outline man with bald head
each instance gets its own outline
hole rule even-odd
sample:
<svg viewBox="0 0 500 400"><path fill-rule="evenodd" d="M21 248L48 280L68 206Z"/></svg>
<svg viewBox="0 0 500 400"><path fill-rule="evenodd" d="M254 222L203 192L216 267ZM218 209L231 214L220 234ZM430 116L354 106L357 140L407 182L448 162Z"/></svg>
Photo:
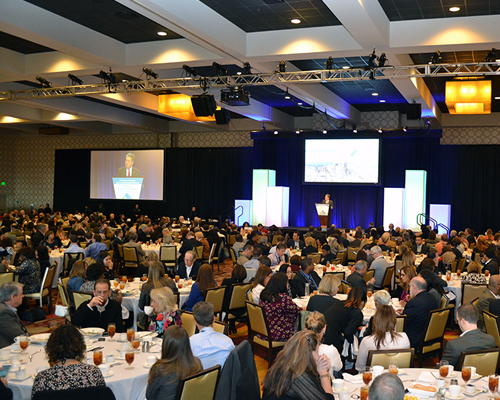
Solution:
<svg viewBox="0 0 500 400"><path fill-rule="evenodd" d="M436 302L434 296L427 291L427 285L425 279L419 276L417 276L410 281L410 294L411 298L406 305L402 313L407 315L406 322L405 331L410 341L411 347L418 351L419 351L427 320L430 311L436 309Z"/></svg>
<svg viewBox="0 0 500 400"><path fill-rule="evenodd" d="M485 332L485 328L484 323L482 312L485 311L490 311L490 302L496 299L500 299L500 275L491 275L489 281L488 286L483 292L480 296L478 300L477 306L479 313L478 323L477 324L478 328Z"/></svg>

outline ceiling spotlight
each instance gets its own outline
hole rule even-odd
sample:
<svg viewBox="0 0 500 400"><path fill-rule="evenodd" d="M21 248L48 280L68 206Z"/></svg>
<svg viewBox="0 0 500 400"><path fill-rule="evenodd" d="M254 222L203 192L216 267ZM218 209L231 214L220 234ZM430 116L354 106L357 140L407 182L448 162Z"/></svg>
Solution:
<svg viewBox="0 0 500 400"><path fill-rule="evenodd" d="M333 63L334 65L333 57L330 56L327 60L325 64L326 64L326 69L329 70L333 69Z"/></svg>
<svg viewBox="0 0 500 400"><path fill-rule="evenodd" d="M198 74L196 70L195 70L189 66L185 64L182 67L184 71L189 75L187 76L191 76L195 77L199 75Z"/></svg>
<svg viewBox="0 0 500 400"><path fill-rule="evenodd" d="M212 65L215 68L217 75L225 75L227 74L227 70L220 64L214 61Z"/></svg>
<svg viewBox="0 0 500 400"><path fill-rule="evenodd" d="M158 30L157 35L162 36L167 36L167 33L163 31L159 31Z"/></svg>
<svg viewBox="0 0 500 400"><path fill-rule="evenodd" d="M52 83L48 81L44 78L39 76L37 76L36 79L44 88L51 87L52 85Z"/></svg>
<svg viewBox="0 0 500 400"><path fill-rule="evenodd" d="M143 71L148 77L148 78L157 79L158 79L159 75L150 69L144 66Z"/></svg>
<svg viewBox="0 0 500 400"><path fill-rule="evenodd" d="M385 53L382 53L380 57L378 59L378 67L384 67L388 60Z"/></svg>
<svg viewBox="0 0 500 400"><path fill-rule="evenodd" d="M456 6L452 6L454 7L450 7L449 10L451 12L456 12L460 11L460 7Z"/></svg>
<svg viewBox="0 0 500 400"><path fill-rule="evenodd" d="M431 122L428 118L425 123L425 124L428 130L429 129L431 128Z"/></svg>
<svg viewBox="0 0 500 400"><path fill-rule="evenodd" d="M104 72L106 71L101 70L99 73L99 77L103 80L108 82L109 83L116 83L116 76L110 72L111 73Z"/></svg>
<svg viewBox="0 0 500 400"><path fill-rule="evenodd" d="M497 60L496 53L496 49L494 48L492 48L487 55L484 60L486 62L495 62L496 58Z"/></svg>
<svg viewBox="0 0 500 400"><path fill-rule="evenodd" d="M294 132L298 135L298 133L299 135L301 131L298 129Z"/></svg>
<svg viewBox="0 0 500 400"><path fill-rule="evenodd" d="M356 126L353 126L353 131L351 131L355 134L359 133L358 132L358 130Z"/></svg>
<svg viewBox="0 0 500 400"><path fill-rule="evenodd" d="M442 59L441 54L439 50L437 50L431 57L429 64L438 64Z"/></svg>
<svg viewBox="0 0 500 400"><path fill-rule="evenodd" d="M72 81L73 84L78 85L82 85L84 82L84 80L79 78L76 76L72 74L68 74L68 78Z"/></svg>
<svg viewBox="0 0 500 400"><path fill-rule="evenodd" d="M302 102L298 102L297 105L301 106L304 104Z"/></svg>
<svg viewBox="0 0 500 400"><path fill-rule="evenodd" d="M376 131L380 134L382 134L383 131L381 127Z"/></svg>
<svg viewBox="0 0 500 400"><path fill-rule="evenodd" d="M347 64L346 66L341 67L344 69L349 69L350 68Z"/></svg>
<svg viewBox="0 0 500 400"><path fill-rule="evenodd" d="M281 73L285 73L286 71L286 62L283 60L281 60L278 66L280 74Z"/></svg>
<svg viewBox="0 0 500 400"><path fill-rule="evenodd" d="M379 94L377 92L373 92L372 95L373 96L378 96Z"/></svg>
<svg viewBox="0 0 500 400"><path fill-rule="evenodd" d="M276 130L272 133L274 133L274 135L278 135L279 131L278 133L278 130Z"/></svg>
<svg viewBox="0 0 500 400"><path fill-rule="evenodd" d="M385 103L387 101L382 99L378 101L381 103Z"/></svg>
<svg viewBox="0 0 500 400"><path fill-rule="evenodd" d="M291 97L288 92L288 88L287 87L285 95L285 99L290 100L291 98Z"/></svg>
<svg viewBox="0 0 500 400"><path fill-rule="evenodd" d="M296 24L300 24L301 22L301 20L296 18L294 19L293 20L292 18L291 23Z"/></svg>
<svg viewBox="0 0 500 400"><path fill-rule="evenodd" d="M249 62L245 62L244 64L243 62L243 72L245 75L249 75L251 74L251 70L252 68Z"/></svg>
<svg viewBox="0 0 500 400"><path fill-rule="evenodd" d="M408 127L406 126L403 127L403 132L407 132L408 131Z"/></svg>
<svg viewBox="0 0 500 400"><path fill-rule="evenodd" d="M328 132L325 128L322 132L325 136Z"/></svg>

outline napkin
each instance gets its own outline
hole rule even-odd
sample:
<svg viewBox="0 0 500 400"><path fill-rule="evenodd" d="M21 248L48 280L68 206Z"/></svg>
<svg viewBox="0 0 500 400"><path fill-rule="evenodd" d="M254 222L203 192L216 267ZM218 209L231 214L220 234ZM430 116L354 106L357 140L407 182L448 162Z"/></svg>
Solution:
<svg viewBox="0 0 500 400"><path fill-rule="evenodd" d="M436 378L430 372L426 371L425 371L421 373L417 380L421 382L425 382L435 384L436 382Z"/></svg>
<svg viewBox="0 0 500 400"><path fill-rule="evenodd" d="M354 384L361 384L363 383L362 374L354 375L349 374L344 372L343 375L343 379L348 382Z"/></svg>

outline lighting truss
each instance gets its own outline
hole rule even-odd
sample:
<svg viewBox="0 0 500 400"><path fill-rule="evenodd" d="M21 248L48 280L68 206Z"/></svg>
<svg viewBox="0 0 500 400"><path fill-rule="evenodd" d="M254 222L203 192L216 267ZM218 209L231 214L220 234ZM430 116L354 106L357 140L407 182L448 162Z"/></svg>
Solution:
<svg viewBox="0 0 500 400"><path fill-rule="evenodd" d="M372 70L367 70L360 68L303 71L276 73L267 73L196 78L191 77L171 79L162 79L100 84L44 88L0 92L0 101L9 101L13 100L79 96L114 93L165 91L163 90L221 88L237 86L256 86L301 83L318 83L356 81L375 79L466 77L496 75L500 75L500 63L493 62L491 63L475 63L398 66L379 67Z"/></svg>

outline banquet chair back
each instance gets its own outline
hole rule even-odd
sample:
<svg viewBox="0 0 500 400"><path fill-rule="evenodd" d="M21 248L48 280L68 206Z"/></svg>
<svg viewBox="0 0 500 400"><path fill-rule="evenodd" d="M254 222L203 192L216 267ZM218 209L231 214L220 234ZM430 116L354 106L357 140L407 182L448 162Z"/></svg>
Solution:
<svg viewBox="0 0 500 400"><path fill-rule="evenodd" d="M92 299L92 294L87 292L78 291L74 291L72 292L75 304L75 309L77 310L83 302L87 301Z"/></svg>
<svg viewBox="0 0 500 400"><path fill-rule="evenodd" d="M190 337L194 335L196 331L196 326L193 312L189 312L185 311L186 312L182 312L181 317L182 325Z"/></svg>
<svg viewBox="0 0 500 400"><path fill-rule="evenodd" d="M177 248L174 244L174 246L160 246L160 248L159 261L163 263L163 264L166 269L170 269L172 272L172 276L175 271L176 271L177 261Z"/></svg>
<svg viewBox="0 0 500 400"><path fill-rule="evenodd" d="M8 272L10 273L4 273L0 274L0 286L4 285L2 284L8 282L12 282L14 279L14 273L12 272Z"/></svg>
<svg viewBox="0 0 500 400"><path fill-rule="evenodd" d="M213 243L213 244L210 251L209 259L208 263L212 266L214 262L217 262L218 266L218 271L220 271L220 264L218 255L220 247L221 242L218 243Z"/></svg>
<svg viewBox="0 0 500 400"><path fill-rule="evenodd" d="M228 235L227 244L229 246L233 246L231 245L235 244L236 240L236 235L230 234L232 235ZM274 243L274 238L273 241Z"/></svg>
<svg viewBox="0 0 500 400"><path fill-rule="evenodd" d="M106 244L106 245L108 248L109 251L111 248L111 241L109 240L103 240L102 243Z"/></svg>
<svg viewBox="0 0 500 400"><path fill-rule="evenodd" d="M338 293L345 294L347 294L348 290L348 288L351 286L345 281L341 281L341 285L340 285Z"/></svg>
<svg viewBox="0 0 500 400"><path fill-rule="evenodd" d="M223 303L226 286L220 286L213 288L207 289L205 293L204 300L213 304L214 308L214 315L219 314L219 321L220 319L223 307Z"/></svg>
<svg viewBox="0 0 500 400"><path fill-rule="evenodd" d="M401 349L379 350L369 350L368 355L367 362L367 366L381 365L387 370L392 363L397 362L399 368L413 368L414 350L415 349L411 348L409 349Z"/></svg>
<svg viewBox="0 0 500 400"><path fill-rule="evenodd" d="M341 280L341 281L345 279L345 272L341 271L343 272L325 272L323 275L323 276L330 275L336 276L337 278Z"/></svg>
<svg viewBox="0 0 500 400"><path fill-rule="evenodd" d="M51 287L56 268L57 268L57 264L55 261L50 267L45 269L44 275L39 292L35 293L28 294L24 294L24 297L30 299L37 299L41 308L43 305L43 298L48 296L48 306L49 314L52 313L52 304Z"/></svg>
<svg viewBox="0 0 500 400"><path fill-rule="evenodd" d="M384 277L382 284L382 288L388 288L392 290L392 286L393 276L395 268L393 265L392 267L388 267L385 272Z"/></svg>
<svg viewBox="0 0 500 400"><path fill-rule="evenodd" d="M486 333L494 337L495 338L496 346L500 348L500 335L497 321L498 317L490 312L488 311L484 311L483 309L483 314L484 324L486 329Z"/></svg>
<svg viewBox="0 0 500 400"><path fill-rule="evenodd" d="M221 367L219 365L189 376L183 379L180 379L175 398L175 400L213 400L215 396L219 375Z"/></svg>
<svg viewBox="0 0 500 400"><path fill-rule="evenodd" d="M481 254L476 252L475 254L474 252L474 261L479 263L481 266L481 260L482 256Z"/></svg>
<svg viewBox="0 0 500 400"><path fill-rule="evenodd" d="M214 321L213 326L214 331L221 333L227 336L228 334L228 326L226 323L217 321Z"/></svg>
<svg viewBox="0 0 500 400"><path fill-rule="evenodd" d="M118 253L120 260L120 262L123 262L124 259L123 244L117 244L118 249Z"/></svg>
<svg viewBox="0 0 500 400"><path fill-rule="evenodd" d="M193 247L193 250L196 254L197 260L203 260L203 252L204 246L195 246L197 247Z"/></svg>
<svg viewBox="0 0 500 400"><path fill-rule="evenodd" d="M476 298L470 301L472 302L469 302L477 308L478 307L479 297Z"/></svg>
<svg viewBox="0 0 500 400"><path fill-rule="evenodd" d="M397 260L396 258L395 263L395 276L399 278L400 276L400 271L402 267L402 260Z"/></svg>
<svg viewBox="0 0 500 400"><path fill-rule="evenodd" d="M360 248L358 247L359 248L348 247L347 250L347 261L353 261L353 263L356 259L357 252L358 252Z"/></svg>
<svg viewBox="0 0 500 400"><path fill-rule="evenodd" d="M471 301L477 297L480 297L483 292L487 287L487 285L485 284L472 284L466 283L462 285L462 303L460 304L467 304L471 303Z"/></svg>
<svg viewBox="0 0 500 400"><path fill-rule="evenodd" d="M461 258L459 262L457 267L457 271L463 272L463 268L465 263L465 257L464 257L462 258Z"/></svg>
<svg viewBox="0 0 500 400"><path fill-rule="evenodd" d="M403 314L404 315L397 315L396 320L396 332L404 332L406 324L406 320L407 316Z"/></svg>
<svg viewBox="0 0 500 400"><path fill-rule="evenodd" d="M463 365L470 365L476 367L476 374L487 376L491 374L496 374L498 367L500 352L500 348L493 348L491 349L466 351L462 352L457 365L457 371L460 371Z"/></svg>
<svg viewBox="0 0 500 400"><path fill-rule="evenodd" d="M443 350L443 342L444 334L449 315L451 311L451 308L447 308L443 309L431 310L424 330L424 333L419 352L419 365L422 369L422 362L424 357L432 357L436 355L440 358Z"/></svg>
<svg viewBox="0 0 500 400"><path fill-rule="evenodd" d="M64 252L63 259L63 269L61 272L61 277L66 277L69 275L73 263L79 260L83 260L85 256L86 255L82 252L78 253L68 253Z"/></svg>
<svg viewBox="0 0 500 400"><path fill-rule="evenodd" d="M233 268L237 263L237 258L234 250L231 246L229 249L229 250L232 262L233 262ZM233 234L232 236L234 236Z"/></svg>
<svg viewBox="0 0 500 400"><path fill-rule="evenodd" d="M139 264L139 258L138 253L136 248L134 247L123 246L124 260L124 267L127 268L138 268Z"/></svg>
<svg viewBox="0 0 500 400"><path fill-rule="evenodd" d="M313 253L309 254L309 256L312 260L313 264L319 264L321 260L321 253Z"/></svg>
<svg viewBox="0 0 500 400"><path fill-rule="evenodd" d="M59 281L58 284L58 290L59 296L61 299L62 305L69 308L70 307L69 298L68 294L64 286ZM66 316L66 320L67 319L70 324L71 322L71 318L70 316Z"/></svg>
<svg viewBox="0 0 500 400"><path fill-rule="evenodd" d="M265 312L264 306L259 305L246 300L246 304L249 321L249 328L248 326L249 338L251 341L253 349L255 353L255 347L258 347L268 352L268 367L271 367L273 353L281 350L287 342L282 342L272 341L272 339L268 323ZM266 341L260 338L256 334L266 337Z"/></svg>
<svg viewBox="0 0 500 400"><path fill-rule="evenodd" d="M234 321L234 320L247 317L246 306L245 307L246 298L246 294L252 287L252 283L240 283L232 285L232 290L231 297L229 303L228 313L226 318L228 322ZM235 315L234 311L244 309L246 310L243 314Z"/></svg>
<svg viewBox="0 0 500 400"><path fill-rule="evenodd" d="M456 273L458 262L456 259L455 261L453 261L450 268L452 273Z"/></svg>
<svg viewBox="0 0 500 400"><path fill-rule="evenodd" d="M371 280L374 276L375 270L371 269L369 269L365 274L364 278L365 282L367 282Z"/></svg>
<svg viewBox="0 0 500 400"><path fill-rule="evenodd" d="M69 399L76 400L87 400L93 398L101 400L117 400L113 392L109 387L105 386L95 386L93 387L89 387L73 389L55 390L37 391L33 397L33 400L65 400Z"/></svg>

